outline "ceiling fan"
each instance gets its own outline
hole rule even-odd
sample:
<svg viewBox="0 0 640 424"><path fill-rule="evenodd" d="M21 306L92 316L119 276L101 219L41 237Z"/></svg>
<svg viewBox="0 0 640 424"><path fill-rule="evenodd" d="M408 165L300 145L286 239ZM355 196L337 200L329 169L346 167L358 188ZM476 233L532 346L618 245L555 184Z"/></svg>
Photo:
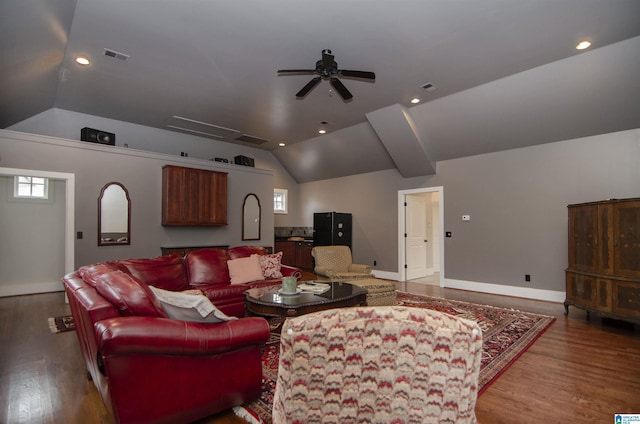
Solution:
<svg viewBox="0 0 640 424"><path fill-rule="evenodd" d="M295 96L301 98L305 97L313 88L319 84L322 79L329 79L331 85L345 101L352 99L353 95L350 92L337 77L352 78L357 78L369 80L375 80L375 72L338 69L338 65L329 49L322 50L322 59L316 62L315 69L286 69L276 71L280 74L292 74L311 75L316 74L318 75L306 84Z"/></svg>

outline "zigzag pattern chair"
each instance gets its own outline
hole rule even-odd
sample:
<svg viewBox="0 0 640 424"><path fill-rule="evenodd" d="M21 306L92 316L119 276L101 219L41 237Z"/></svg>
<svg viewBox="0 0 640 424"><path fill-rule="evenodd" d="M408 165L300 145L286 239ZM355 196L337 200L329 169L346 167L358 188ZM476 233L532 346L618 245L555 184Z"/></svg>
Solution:
<svg viewBox="0 0 640 424"><path fill-rule="evenodd" d="M435 311L397 306L335 309L288 319L282 328L279 370L274 399L273 423L336 424L377 423L476 423L475 408L482 351L482 333L477 323Z"/></svg>
<svg viewBox="0 0 640 424"><path fill-rule="evenodd" d="M312 249L311 253L315 260L314 272L318 277L318 279L337 280L346 281L361 278L375 278L373 274L370 266L362 264L352 264L352 258L351 251L348 246L338 245L330 246L317 246Z"/></svg>

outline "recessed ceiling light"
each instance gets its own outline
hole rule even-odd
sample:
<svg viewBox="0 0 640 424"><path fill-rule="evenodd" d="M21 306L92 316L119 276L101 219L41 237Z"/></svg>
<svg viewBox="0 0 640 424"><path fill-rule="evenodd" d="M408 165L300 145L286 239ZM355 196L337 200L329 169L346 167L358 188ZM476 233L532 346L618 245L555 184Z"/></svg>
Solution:
<svg viewBox="0 0 640 424"><path fill-rule="evenodd" d="M591 46L591 42L587 40L582 40L576 45L576 49L581 50L583 50L588 48Z"/></svg>
<svg viewBox="0 0 640 424"><path fill-rule="evenodd" d="M417 104L420 103L420 99L416 97L417 98L413 98L409 101L413 104Z"/></svg>
<svg viewBox="0 0 640 424"><path fill-rule="evenodd" d="M287 145L283 142L280 142L279 145L281 147L283 147Z"/></svg>
<svg viewBox="0 0 640 424"><path fill-rule="evenodd" d="M74 60L79 64L85 66L90 64L90 63L89 59L83 56L79 56Z"/></svg>
<svg viewBox="0 0 640 424"><path fill-rule="evenodd" d="M325 134L326 132L326 130L325 129L321 129L317 132L320 134Z"/></svg>

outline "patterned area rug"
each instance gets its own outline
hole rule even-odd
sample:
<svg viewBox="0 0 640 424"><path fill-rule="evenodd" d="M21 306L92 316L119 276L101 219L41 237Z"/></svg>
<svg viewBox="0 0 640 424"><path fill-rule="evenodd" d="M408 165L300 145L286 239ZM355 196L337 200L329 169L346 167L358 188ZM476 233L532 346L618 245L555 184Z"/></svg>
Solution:
<svg viewBox="0 0 640 424"><path fill-rule="evenodd" d="M555 320L554 317L464 302L398 292L398 304L405 306L432 309L478 322L483 332L483 353L479 378L479 396L511 365L516 361ZM279 353L279 333L284 319L271 319L270 324L272 333L271 338L265 348L262 356L263 374L263 384L261 397L241 407L234 408L235 413L251 423L271 424L271 413L278 371Z"/></svg>
<svg viewBox="0 0 640 424"><path fill-rule="evenodd" d="M66 316L62 316L52 317L48 318L49 327L52 333L57 333L69 331L72 331L76 329L75 324L71 315Z"/></svg>

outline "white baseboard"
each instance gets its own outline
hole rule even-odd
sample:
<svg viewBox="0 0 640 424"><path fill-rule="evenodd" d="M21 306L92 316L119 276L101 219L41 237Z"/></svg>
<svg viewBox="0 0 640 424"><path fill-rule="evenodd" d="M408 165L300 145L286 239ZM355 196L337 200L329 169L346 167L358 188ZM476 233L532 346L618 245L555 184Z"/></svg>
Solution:
<svg viewBox="0 0 640 424"><path fill-rule="evenodd" d="M373 270L372 273L378 278L392 280L399 281L399 274L396 272L381 271L377 270Z"/></svg>
<svg viewBox="0 0 640 424"><path fill-rule="evenodd" d="M52 292L64 290L61 281L55 281L53 282L31 283L8 285L0 285L0 297L4 297L22 295L34 294Z"/></svg>
<svg viewBox="0 0 640 424"><path fill-rule="evenodd" d="M449 288L472 291L476 292L501 295L554 302L563 302L566 298L566 292L522 287L487 283L450 279L443 279L444 287Z"/></svg>

